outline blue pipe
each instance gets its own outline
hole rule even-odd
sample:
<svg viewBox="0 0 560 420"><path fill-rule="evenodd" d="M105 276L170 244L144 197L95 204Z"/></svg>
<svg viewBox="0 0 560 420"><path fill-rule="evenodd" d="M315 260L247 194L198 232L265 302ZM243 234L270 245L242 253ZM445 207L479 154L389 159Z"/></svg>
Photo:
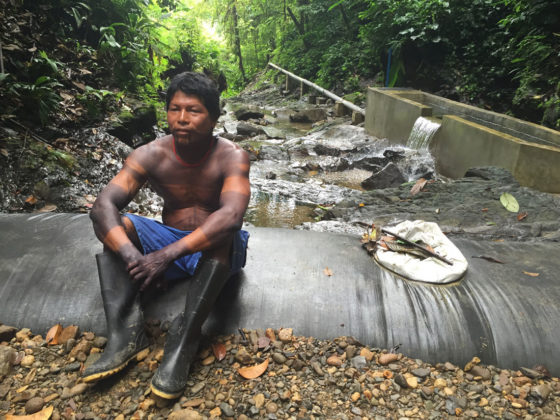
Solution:
<svg viewBox="0 0 560 420"><path fill-rule="evenodd" d="M390 71L391 65L392 47L390 47L388 51L388 55L387 68L386 74L385 87L388 87L389 85Z"/></svg>

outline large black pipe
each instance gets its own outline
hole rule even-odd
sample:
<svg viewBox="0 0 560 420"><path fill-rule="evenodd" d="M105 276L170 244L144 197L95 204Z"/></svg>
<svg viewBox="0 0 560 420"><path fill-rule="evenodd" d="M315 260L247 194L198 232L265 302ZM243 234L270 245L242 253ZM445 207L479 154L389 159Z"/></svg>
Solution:
<svg viewBox="0 0 560 420"><path fill-rule="evenodd" d="M268 228L248 228L251 234L247 264L241 275L229 281L204 329L212 333L232 333L239 328L293 327L295 334L325 338L349 335L370 346L388 348L400 344L400 352L429 362L448 361L463 365L476 355L485 363L507 368L544 364L553 375L560 376L560 295L559 266L560 243L485 242L462 239L452 239L469 261L468 273L460 282L445 286L429 285L405 280L379 267L360 247L359 239L352 236ZM26 327L43 334L55 323L80 325L81 329L104 333L105 325L94 257L102 249L93 234L88 216L84 214L54 214L16 215L0 214L0 322L18 327ZM170 320L182 307L181 291L183 283L179 282L157 298L149 296L148 317ZM486 256L502 260L504 265L473 257ZM326 266L333 272L332 277L323 273ZM539 273L535 278L523 272Z"/></svg>

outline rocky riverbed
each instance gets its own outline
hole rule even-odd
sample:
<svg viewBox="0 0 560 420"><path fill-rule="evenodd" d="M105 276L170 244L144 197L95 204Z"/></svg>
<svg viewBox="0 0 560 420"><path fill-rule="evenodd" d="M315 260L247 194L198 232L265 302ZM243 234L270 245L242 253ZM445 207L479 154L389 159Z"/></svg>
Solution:
<svg viewBox="0 0 560 420"><path fill-rule="evenodd" d="M149 321L152 345L122 372L113 377L92 385L80 382L80 371L101 352L107 340L71 326L62 330L56 345L26 329L18 330L4 325L0 326L0 413L8 419L36 414L32 419L202 419L219 418L252 419L438 419L456 417L490 419L556 419L560 411L560 383L558 378L551 378L544 367L540 366L512 371L484 365L476 358L463 367L444 362L434 365L405 357L396 350L391 351L367 347L349 337L326 340L296 336L291 329L244 331L231 336L208 337L201 347L184 394L174 401L161 400L150 393L149 382L161 359L165 327Z"/></svg>
<svg viewBox="0 0 560 420"><path fill-rule="evenodd" d="M299 336L291 329L247 331L232 336L207 337L193 366L190 382L181 399L169 403L158 399L149 393L149 381L161 358L166 326L149 319L147 325L153 343L140 360L115 377L92 386L80 382L80 371L102 351L106 339L70 327L57 345L47 345L45 331L18 330L0 324L0 415L15 416L43 413L35 418L101 419L302 418L328 419L443 418L454 417L528 419L552 419L560 417L560 387L558 378L550 378L545 366L526 366L514 371L486 365L476 359L468 366L454 366L444 360L434 366L390 350L366 347L349 337L327 340ZM280 97L277 85L266 82L260 88L230 102L216 132L241 144L251 155L252 199L246 217L247 224L350 233L359 236L367 224L388 225L407 219L435 220L450 237L467 236L474 239L557 242L560 238L560 197L521 187L506 171L496 168L473 168L464 179L450 180L437 175L428 152L389 145L386 140L370 137L361 126L352 125L349 116L336 115L331 105L309 105L305 99ZM55 151L26 133L3 125L2 161L0 183L0 210L6 212L66 211L87 212L101 187L116 173L131 148L108 134L105 126L62 131L52 137L58 147ZM162 203L147 186L127 210L146 215L158 215ZM521 209L515 213L507 211L499 200L505 191L515 197ZM239 372L240 367L262 366L268 362L265 370L254 379L244 379Z"/></svg>

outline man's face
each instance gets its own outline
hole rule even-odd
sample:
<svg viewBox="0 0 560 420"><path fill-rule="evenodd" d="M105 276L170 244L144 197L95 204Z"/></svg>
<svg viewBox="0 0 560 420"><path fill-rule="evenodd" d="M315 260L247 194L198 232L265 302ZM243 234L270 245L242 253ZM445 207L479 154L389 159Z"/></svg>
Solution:
<svg viewBox="0 0 560 420"><path fill-rule="evenodd" d="M186 94L179 90L175 93L170 102L167 113L167 118L170 130L176 141L185 144L191 144L206 140L210 137L217 122L211 118L206 107L198 96Z"/></svg>

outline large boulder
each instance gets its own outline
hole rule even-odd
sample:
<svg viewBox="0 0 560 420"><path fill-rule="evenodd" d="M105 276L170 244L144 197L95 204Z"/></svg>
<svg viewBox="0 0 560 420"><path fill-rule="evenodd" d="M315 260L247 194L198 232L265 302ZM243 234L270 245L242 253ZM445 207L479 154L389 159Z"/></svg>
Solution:
<svg viewBox="0 0 560 420"><path fill-rule="evenodd" d="M312 108L309 109L298 111L289 116L291 122L315 122L327 119L327 113L325 109L321 108Z"/></svg>
<svg viewBox="0 0 560 420"><path fill-rule="evenodd" d="M236 119L242 121L246 121L250 119L259 119L264 118L264 113L257 109L248 107L244 107L237 109L234 113Z"/></svg>
<svg viewBox="0 0 560 420"><path fill-rule="evenodd" d="M390 162L382 169L365 180L361 182L362 187L367 190L380 189L396 187L405 182L406 180L399 169L394 163Z"/></svg>
<svg viewBox="0 0 560 420"><path fill-rule="evenodd" d="M108 129L108 133L116 137L123 142L128 145L135 148L141 145L149 142L154 139L154 132L153 128L157 123L157 116L155 107L152 105L147 105L138 101L134 101L131 105L131 111L123 111Z"/></svg>
<svg viewBox="0 0 560 420"><path fill-rule="evenodd" d="M242 121L238 123L237 128L237 134L245 136L253 137L262 134L266 135L264 129L253 124Z"/></svg>

